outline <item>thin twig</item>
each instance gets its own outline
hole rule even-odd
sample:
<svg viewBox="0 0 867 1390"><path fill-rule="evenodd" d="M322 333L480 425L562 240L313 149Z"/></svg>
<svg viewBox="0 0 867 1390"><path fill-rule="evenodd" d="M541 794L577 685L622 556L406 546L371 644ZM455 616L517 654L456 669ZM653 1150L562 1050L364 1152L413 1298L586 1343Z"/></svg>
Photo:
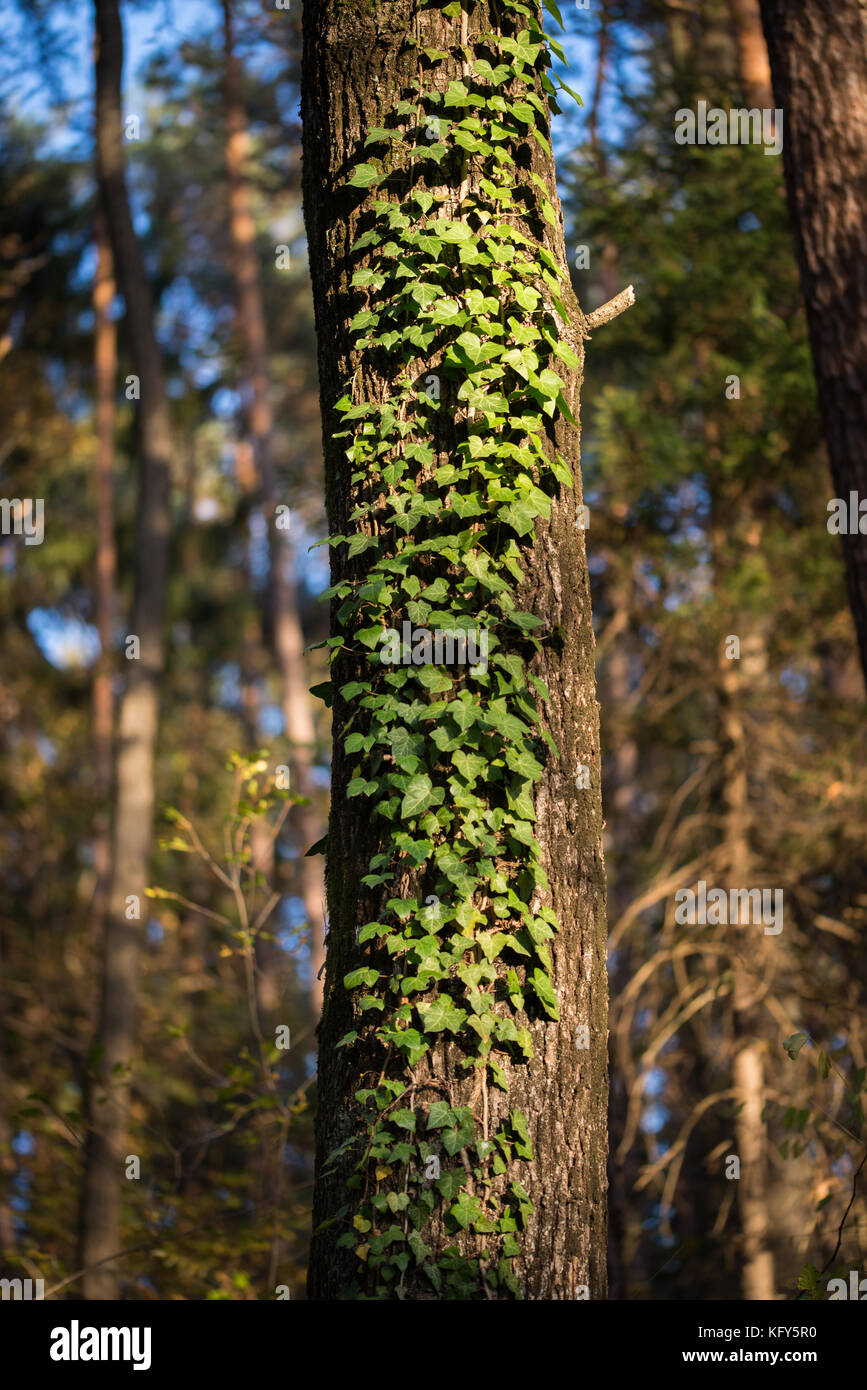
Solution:
<svg viewBox="0 0 867 1390"><path fill-rule="evenodd" d="M867 1162L867 1148L854 1176L851 1197L839 1225L837 1243L833 1252L820 1271L821 1276L833 1263L841 1247L846 1220L853 1205L857 1194L857 1182L862 1170Z"/></svg>
<svg viewBox="0 0 867 1390"><path fill-rule="evenodd" d="M636 302L634 287L629 285L611 300L585 316L587 328L592 330L605 324L621 314Z"/></svg>

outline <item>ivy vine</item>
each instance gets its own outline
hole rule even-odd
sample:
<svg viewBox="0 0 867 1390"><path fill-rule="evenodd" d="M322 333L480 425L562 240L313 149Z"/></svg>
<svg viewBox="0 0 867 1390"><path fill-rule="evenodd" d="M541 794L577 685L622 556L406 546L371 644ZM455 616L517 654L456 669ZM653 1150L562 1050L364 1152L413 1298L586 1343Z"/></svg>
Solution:
<svg viewBox="0 0 867 1390"><path fill-rule="evenodd" d="M534 789L555 746L539 716L549 690L530 668L541 642L541 619L517 606L524 554L557 489L572 487L571 468L553 446L553 425L560 416L574 424L558 364L579 370L559 262L545 244L544 225L557 226L553 190L516 152L535 141L550 161L546 104L557 109L549 54L563 51L541 28L535 7L501 0L502 30L468 39L462 5L441 6L444 17L463 21L450 52L418 46L418 81L380 125L370 130L347 185L374 193L352 251L361 305L351 323L356 370L339 404L354 497L353 533L328 538L366 560L364 576L342 578L325 596L338 599L339 633L329 644L357 676L340 687L349 715L342 731L346 755L359 757L347 790L383 829L364 886L396 885L383 913L357 932L362 964L342 979L353 998L355 1026L338 1045L373 1036L382 1049L382 1071L355 1095L370 1117L364 1142L352 1138L328 1157L331 1164L357 1144L352 1201L336 1214L346 1227L338 1242L357 1255L360 1288L378 1298L402 1296L409 1280L423 1273L436 1297L518 1296L513 1264L533 1205L513 1166L533 1158L526 1118L516 1108L495 1130L489 1125L488 1086L509 1089L502 1062L532 1057L528 1011L558 1019L548 943L558 930L534 829ZM407 622L435 629L489 634L485 665L384 664L383 635ZM476 1076L476 1105L463 1105L419 1068L428 1051L447 1046L456 1067ZM424 1237L431 1221L456 1235L437 1259ZM463 77L437 83L440 66L457 57Z"/></svg>

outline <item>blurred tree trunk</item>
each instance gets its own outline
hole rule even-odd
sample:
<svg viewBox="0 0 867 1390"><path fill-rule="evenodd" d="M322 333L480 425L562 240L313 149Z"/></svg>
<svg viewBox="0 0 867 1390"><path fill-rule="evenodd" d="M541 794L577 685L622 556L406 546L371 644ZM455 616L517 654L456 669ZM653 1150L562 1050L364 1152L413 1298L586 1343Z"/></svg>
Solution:
<svg viewBox="0 0 867 1390"><path fill-rule="evenodd" d="M269 592L274 647L281 680L285 735L291 751L292 789L306 798L314 791L311 775L315 752L315 729L312 700L308 690L303 635L296 588L291 568L294 557L285 532L276 523L277 490L272 451L273 415L269 399L266 322L246 167L249 142L241 81L241 66L234 48L231 0L223 0L225 59L226 158L230 205L230 231L239 323L246 354L248 423L259 481L260 501L267 529L269 552ZM300 854L297 861L301 891L311 935L312 1005L317 1019L321 1010L322 986L318 976L324 957L324 879L321 856L305 857L305 851L323 837L326 828L313 798L307 806L298 806L292 814L300 837Z"/></svg>
<svg viewBox="0 0 867 1390"><path fill-rule="evenodd" d="M836 495L848 502L853 491L862 503L867 497L867 178L867 6L854 0L760 0L777 104L785 112L784 163L792 221L796 240L824 428ZM864 530L842 536L847 582L864 673L867 679L867 522Z"/></svg>
<svg viewBox="0 0 867 1390"><path fill-rule="evenodd" d="M608 1169L609 1193L609 1252L608 1257L609 1299L627 1300L633 1285L642 1283L640 1198L634 1190L640 1164L634 1144L618 1161L617 1150L625 1131L629 1100L626 1078L617 1067L616 1005L613 1001L609 1054L610 1081L609 1106L610 1147ZM607 822L606 853L609 835L615 852L615 871L609 875L609 899L611 919L617 921L637 894L636 861L640 848L636 840L635 823L640 792L639 749L630 727L618 724L610 759L609 779L604 789L611 819ZM630 635L633 613L633 577L630 563L619 563L620 558L613 550L608 557L612 640L611 652L603 668L603 706L617 713L627 709L631 688ZM617 1001L634 973L631 934L626 934L616 949L616 963L610 966L612 1000Z"/></svg>
<svg viewBox="0 0 867 1390"><path fill-rule="evenodd" d="M95 1077L88 1100L88 1129L80 1233L85 1299L110 1299L116 1296L116 1271L111 1259L120 1249L121 1198L127 1142L131 1068L135 1043L139 938L146 918L146 890L153 829L155 748L158 728L159 688L164 666L164 628L170 530L171 427L159 348L154 333L153 306L141 251L133 226L126 187L121 94L123 35L117 0L96 0L96 136L99 189L126 314L140 395L137 412L138 489L132 629L140 644L140 658L131 660L118 720L112 860L104 947L101 1004L94 1069Z"/></svg>
<svg viewBox="0 0 867 1390"><path fill-rule="evenodd" d="M757 1002L771 964L766 937L748 934L748 924L729 922L727 933L741 933L732 953L734 979L732 1024L733 1032L732 1087L736 1091L735 1145L741 1168L737 1189L741 1231L741 1278L745 1301L770 1301L775 1295L768 1199L768 1140L764 1121L765 1077L764 1018ZM740 657L732 657L726 650L728 634L720 634L718 697L723 840L722 859L725 870L724 892L749 888L754 862L751 847L751 820L748 743L744 719L742 658L764 655L764 644L753 634L740 634ZM721 612L726 613L726 582L731 564L733 518L737 518L738 552L744 547L744 532L749 532L752 513L749 497L733 488L721 487L714 492L711 536L716 590ZM705 437L709 458L719 454L719 432L716 420L705 421ZM705 360L705 343L699 344L699 361Z"/></svg>
<svg viewBox="0 0 867 1390"><path fill-rule="evenodd" d="M546 631L561 634L562 643L544 643L538 671L551 692L541 714L561 754L536 788L536 831L561 929L551 944L561 1023L532 1022L535 1057L525 1065L503 1060L510 1093L491 1097L491 1125L512 1105L526 1114L534 1157L519 1167L534 1207L515 1272L524 1298L571 1299L584 1284L594 1300L606 1292L606 1181L607 999L605 972L605 902L594 647L583 533L574 521L581 498L577 430L557 425L558 448L575 466L576 488L553 502L550 522L539 521L519 597L520 606L541 616ZM500 27L493 7L486 1L454 23L421 0L380 0L376 6L359 6L356 0L305 0L303 69L304 199L317 326L330 532L345 534L358 493L351 486L336 404L357 364L349 324L356 310L348 270L359 221L373 199L360 203L341 187L363 148L365 132L392 111L402 89L418 79L417 45L452 52L436 74L437 82L465 73L454 45ZM359 883L381 842L379 826L346 797L350 771L342 736L347 713L339 691L345 677L339 660L333 671L335 741L327 874L330 930L323 1015L320 1034L314 1226L331 1218L347 1201L345 1161L324 1173L329 1152L355 1131L359 1059L335 1044L352 1025L352 1001L341 980L357 959L355 928L379 915L391 890L364 890ZM314 1237L309 1279L311 1297L336 1298L353 1277L355 1256L338 1246L339 1221ZM430 1053L429 1069L470 1099L472 1084L457 1078L448 1046ZM552 159L534 146L531 160L559 212ZM340 547L332 549L332 581L363 572ZM548 236L568 287L562 222ZM365 356L366 388L374 399L389 388ZM575 794L574 781L579 764L590 766L590 789ZM561 368L577 409L580 374ZM425 1235L439 1251L453 1240L441 1228ZM590 1049L576 1047L579 1025L589 1028ZM581 312L570 290L567 295L578 328Z"/></svg>
<svg viewBox="0 0 867 1390"><path fill-rule="evenodd" d="M244 543L241 570L248 602L245 607L240 636L240 705L247 752L252 758L262 746L262 684L265 674L265 657L262 619L255 600L255 579L251 568L249 544ZM281 999L281 973L278 952L268 933L258 933L254 944L256 1004L261 1018L269 1016L279 1007ZM269 888L277 888L277 865L276 842L263 818L257 817L251 822L250 833L253 868L264 875ZM251 499L257 490L257 478L249 440L239 440L235 450L236 476L243 499L238 512L239 525L246 530L249 525Z"/></svg>
<svg viewBox="0 0 867 1390"><path fill-rule="evenodd" d="M728 930L742 932L742 951L751 952L751 962L736 958L734 970L732 1086L737 1094L735 1125L736 1151L741 1164L737 1190L742 1242L741 1259L743 1295L746 1301L769 1301L775 1297L773 1256L770 1246L767 1133L763 1115L765 1095L763 1017L756 1003L764 981L763 958L769 957L765 936L746 935L748 924L729 924ZM720 694L725 862L728 875L726 890L750 888L751 871L749 791L745 732L741 703L741 678L739 662L721 655Z"/></svg>
<svg viewBox="0 0 867 1390"><path fill-rule="evenodd" d="M12 1184L16 1166L11 1144L13 1135L7 1112L7 1103L9 1095L9 1079L6 1061L5 1029L0 1025L0 1260L9 1259L14 1252L17 1244L13 1212L11 1201L13 1194ZM6 1017L7 1001L4 987L7 947L6 933L0 927L0 1021ZM4 1275L6 1270L3 1264Z"/></svg>
<svg viewBox="0 0 867 1390"><path fill-rule="evenodd" d="M688 12L685 6L665 4L662 9L668 38L673 71L676 76L687 69L692 45L688 22Z"/></svg>
<svg viewBox="0 0 867 1390"><path fill-rule="evenodd" d="M100 943L104 926L111 865L110 805L112 770L113 701L111 648L116 607L116 563L113 472L114 462L115 398L117 370L117 331L110 313L115 296L113 262L104 212L100 206L96 218L97 269L93 288L97 523L96 580L96 624L101 648L93 683L94 815L94 866L96 878L92 908L93 942Z"/></svg>
<svg viewBox="0 0 867 1390"><path fill-rule="evenodd" d="M773 108L773 97L769 61L763 32L758 0L729 0L729 5L738 58L738 64L743 91L751 107L766 109Z"/></svg>

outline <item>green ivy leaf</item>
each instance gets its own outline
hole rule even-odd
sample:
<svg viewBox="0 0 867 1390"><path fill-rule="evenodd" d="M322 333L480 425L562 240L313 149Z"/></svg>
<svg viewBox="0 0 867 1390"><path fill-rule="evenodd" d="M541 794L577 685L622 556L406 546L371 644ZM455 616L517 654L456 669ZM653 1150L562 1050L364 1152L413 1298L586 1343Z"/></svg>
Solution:
<svg viewBox="0 0 867 1390"><path fill-rule="evenodd" d="M427 307L443 295L443 291L440 287L424 282L419 282L412 286L410 293L412 299L423 307Z"/></svg>
<svg viewBox="0 0 867 1390"><path fill-rule="evenodd" d="M401 817L405 820L410 820L415 818L430 804L433 787L430 777L426 774L417 774L410 778L405 790L401 806Z"/></svg>
<svg viewBox="0 0 867 1390"><path fill-rule="evenodd" d="M415 1259L417 1265L422 1264L431 1254L431 1248L427 1246L419 1233L415 1230L411 1230L407 1237L409 1246Z"/></svg>
<svg viewBox="0 0 867 1390"><path fill-rule="evenodd" d="M796 1060L803 1047L809 1040L809 1035L804 1032L799 1032L792 1035L783 1042L782 1046L792 1060Z"/></svg>
<svg viewBox="0 0 867 1390"><path fill-rule="evenodd" d="M354 170L352 176L348 182L350 187L367 188L378 182L380 178L380 174L374 165L367 163L360 163Z"/></svg>
<svg viewBox="0 0 867 1390"><path fill-rule="evenodd" d="M533 971L528 981L542 1004L549 1017L555 1021L559 1020L559 1015L556 997L548 975L545 971L537 967Z"/></svg>
<svg viewBox="0 0 867 1390"><path fill-rule="evenodd" d="M463 1168L460 1173L450 1170L444 1171L434 1184L446 1202L452 1201L460 1192L464 1178Z"/></svg>
<svg viewBox="0 0 867 1390"><path fill-rule="evenodd" d="M348 974L344 977L343 984L346 989L351 990L361 985L371 986L381 977L381 973L370 967L362 967Z"/></svg>
<svg viewBox="0 0 867 1390"><path fill-rule="evenodd" d="M377 547L378 543L377 537L361 533L357 533L349 539L348 556L351 558L369 549Z"/></svg>
<svg viewBox="0 0 867 1390"><path fill-rule="evenodd" d="M465 1192L460 1192L450 1210L450 1214L464 1231L484 1221L484 1214L477 1196L471 1196Z"/></svg>
<svg viewBox="0 0 867 1390"><path fill-rule="evenodd" d="M448 995L440 995L428 1006L419 1006L419 1013L422 1019L422 1026L425 1033L430 1033L446 1031L454 1033L459 1032L466 1022L467 1012L457 1007Z"/></svg>

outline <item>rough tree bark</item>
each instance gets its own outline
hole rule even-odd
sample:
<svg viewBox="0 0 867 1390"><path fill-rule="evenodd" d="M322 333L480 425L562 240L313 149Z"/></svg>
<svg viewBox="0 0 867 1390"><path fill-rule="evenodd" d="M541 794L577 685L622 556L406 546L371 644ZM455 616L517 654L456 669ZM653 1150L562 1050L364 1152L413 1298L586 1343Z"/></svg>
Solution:
<svg viewBox="0 0 867 1390"><path fill-rule="evenodd" d="M784 166L805 299L825 436L836 495L849 502L850 491L867 500L867 116L867 7L858 0L760 0L777 105L785 111ZM867 679L867 531L842 536L847 582L864 673Z"/></svg>
<svg viewBox="0 0 867 1390"><path fill-rule="evenodd" d="M96 0L96 135L99 190L127 320L140 395L137 411L138 495L135 543L135 569L131 631L140 641L140 659L130 661L118 719L111 874L105 932L97 1058L88 1103L88 1130L80 1230L84 1296L90 1300L116 1297L116 1270L112 1260L120 1250L121 1197L127 1141L131 1070L135 1046L139 940L146 914L146 890L152 838L154 799L154 759L158 725L159 687L164 664L164 624L170 531L171 427L160 354L154 330L153 306L140 247L133 226L126 187L121 98L123 35L117 0Z"/></svg>
<svg viewBox="0 0 867 1390"><path fill-rule="evenodd" d="M575 525L575 507L581 503L577 429L558 428L558 447L574 466L577 487L554 501L550 521L538 521L519 603L542 618L554 641L544 643L537 669L552 693L542 713L560 753L536 788L537 830L561 931L551 943L560 1022L532 1022L535 1060L508 1066L509 1096L491 1096L492 1111L517 1106L527 1117L535 1157L521 1174L535 1205L515 1271L523 1297L569 1300L585 1285L593 1299L606 1296L606 1149L607 1015L604 882L597 708L593 664L593 636L583 531ZM356 367L349 324L357 306L349 285L359 221L371 201L341 187L362 154L366 131L384 121L418 74L418 47L448 50L450 57L437 72L437 82L457 79L467 72L458 44L499 26L494 5L480 2L471 15L452 21L417 0L305 0L302 111L304 126L304 198L318 337L329 525L333 533L346 533L354 501L335 405ZM327 878L330 930L320 1048L314 1226L329 1219L346 1200L346 1169L322 1173L327 1154L358 1129L359 1063L334 1044L352 1025L351 999L341 985L344 973L359 964L354 931L382 911L384 898L359 884L377 847L377 828L356 801L347 800L348 763L340 734L346 718L339 667L333 677L335 741ZM335 1298L349 1282L354 1258L337 1244L338 1222L314 1236L309 1281L311 1297ZM552 162L536 145L530 156L559 214ZM461 1087L447 1047L430 1055L442 1081ZM561 216L547 241L568 282ZM363 571L334 549L333 580ZM570 291L569 306L578 347L586 331L586 321ZM577 419L581 372L566 372L569 399ZM575 791L576 771L582 763L591 768L591 790ZM576 1048L577 1028L589 1027L590 1050ZM454 1237L425 1233L447 1245ZM464 190L451 193L456 210ZM448 438L433 441L447 452Z"/></svg>

